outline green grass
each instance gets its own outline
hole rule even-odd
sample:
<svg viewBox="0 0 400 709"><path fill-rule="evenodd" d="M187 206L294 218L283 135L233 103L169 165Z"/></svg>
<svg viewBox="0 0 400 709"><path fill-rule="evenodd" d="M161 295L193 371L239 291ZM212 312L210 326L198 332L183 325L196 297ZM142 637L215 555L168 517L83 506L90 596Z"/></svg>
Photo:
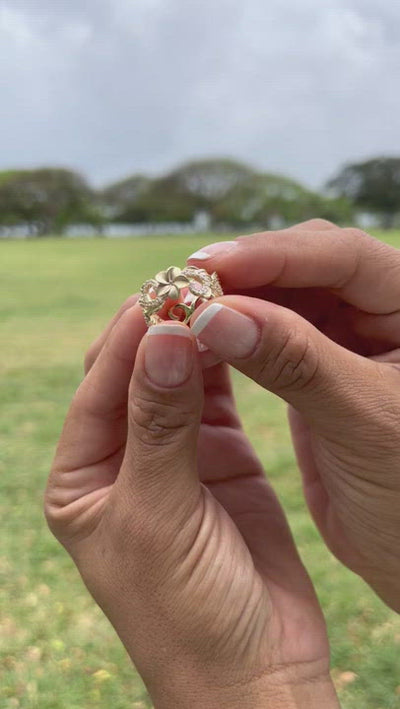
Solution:
<svg viewBox="0 0 400 709"><path fill-rule="evenodd" d="M146 278L170 263L183 264L187 254L213 238L179 238L120 240L51 240L0 243L1 401L0 440L0 514L2 521L2 540L0 558L0 706L45 709L89 709L94 708L137 709L149 706L144 687L130 664L114 632L87 593L69 557L48 532L42 513L42 493L56 442L68 403L82 375L82 354L120 304ZM301 553L314 581L326 615L332 647L333 673L344 709L392 709L400 706L400 618L388 610L360 580L345 569L327 552L305 510L287 428L283 404L245 379L235 377L239 405L247 430L286 509ZM400 234L392 233L387 240L400 246Z"/></svg>

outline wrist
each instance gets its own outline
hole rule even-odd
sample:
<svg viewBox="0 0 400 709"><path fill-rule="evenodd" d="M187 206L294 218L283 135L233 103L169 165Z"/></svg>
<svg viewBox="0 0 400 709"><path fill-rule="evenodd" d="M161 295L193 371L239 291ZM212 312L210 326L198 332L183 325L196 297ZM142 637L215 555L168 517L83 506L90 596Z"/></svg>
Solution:
<svg viewBox="0 0 400 709"><path fill-rule="evenodd" d="M173 680L167 687L159 688L151 694L155 709L244 709L312 709L341 709L334 686L329 674L317 675L302 671L298 674L296 667L283 670L278 670L250 682L239 682L228 687L215 686L212 681L206 684L181 678L177 684Z"/></svg>

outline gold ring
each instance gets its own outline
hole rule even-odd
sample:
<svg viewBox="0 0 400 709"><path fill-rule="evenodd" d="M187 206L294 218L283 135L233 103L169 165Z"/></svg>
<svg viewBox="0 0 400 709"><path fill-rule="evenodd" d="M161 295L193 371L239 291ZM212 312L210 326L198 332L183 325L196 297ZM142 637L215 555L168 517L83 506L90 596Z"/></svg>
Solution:
<svg viewBox="0 0 400 709"><path fill-rule="evenodd" d="M159 272L154 278L146 281L140 288L139 306L141 306L146 323L149 326L158 324L169 318L180 321L187 324L199 304L224 294L216 271L210 275L206 270L190 266L181 269L175 266L171 266L164 271Z"/></svg>

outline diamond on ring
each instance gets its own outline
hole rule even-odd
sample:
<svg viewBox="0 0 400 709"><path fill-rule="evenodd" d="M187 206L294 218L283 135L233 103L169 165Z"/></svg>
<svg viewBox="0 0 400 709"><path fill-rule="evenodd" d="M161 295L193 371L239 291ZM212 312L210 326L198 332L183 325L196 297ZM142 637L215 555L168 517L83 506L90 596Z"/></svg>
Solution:
<svg viewBox="0 0 400 709"><path fill-rule="evenodd" d="M210 275L206 270L192 266L188 266L183 269L175 266L171 266L164 271L159 272L154 278L147 281L140 288L139 304L142 309L147 326L158 324L163 321L169 319L178 320L187 324L199 304L224 294L216 271Z"/></svg>

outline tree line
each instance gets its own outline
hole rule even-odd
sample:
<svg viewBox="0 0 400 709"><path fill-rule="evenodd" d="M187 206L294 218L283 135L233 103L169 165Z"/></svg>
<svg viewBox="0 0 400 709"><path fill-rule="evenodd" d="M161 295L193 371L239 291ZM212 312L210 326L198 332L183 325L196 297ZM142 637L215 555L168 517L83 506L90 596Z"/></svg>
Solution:
<svg viewBox="0 0 400 709"><path fill-rule="evenodd" d="M314 217L322 217L340 224L352 223L360 212L367 212L375 216L383 228L391 228L400 212L400 158L378 157L363 162L345 165L319 192L308 189L300 183L285 176L257 171L249 165L231 159L209 159L187 162L162 177L152 178L142 174L136 174L101 189L94 189L82 175L70 170L58 168L46 168L0 172L0 229L24 227L33 236L52 234L63 234L71 225L89 225L100 234L107 224L145 224L192 223L199 214L206 215L210 228L268 228L278 220L285 226Z"/></svg>

